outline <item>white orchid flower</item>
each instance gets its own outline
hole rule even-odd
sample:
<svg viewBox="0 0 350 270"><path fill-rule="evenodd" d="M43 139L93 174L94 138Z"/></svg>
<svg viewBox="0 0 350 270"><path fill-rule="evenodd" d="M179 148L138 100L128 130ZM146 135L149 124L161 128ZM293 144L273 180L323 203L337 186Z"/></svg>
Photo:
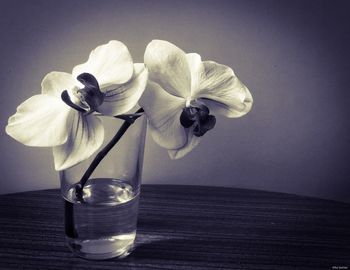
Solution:
<svg viewBox="0 0 350 270"><path fill-rule="evenodd" d="M160 40L153 40L147 47L145 52L144 61L149 73L149 82L139 102L144 109L149 121L149 128L155 142L168 150L169 156L173 159L181 158L197 146L204 134L215 126L215 116L210 114L220 114L232 118L243 116L250 110L253 102L252 96L247 88L235 75L231 68L211 61L202 61L200 55L193 53L188 54L169 42Z"/></svg>
<svg viewBox="0 0 350 270"><path fill-rule="evenodd" d="M92 112L97 112L107 115L119 115L125 113L135 106L143 92L147 83L148 72L143 64L134 64L127 48L124 44L118 41L111 41L108 43L100 46L91 52L88 61L73 68L72 74L61 72L51 72L44 77L41 85L42 89L41 94L33 96L22 103L17 109L17 113L10 117L6 130L9 135L18 141L28 146L53 147L55 170L64 170L88 158L102 145L104 138L104 129L100 119Z"/></svg>

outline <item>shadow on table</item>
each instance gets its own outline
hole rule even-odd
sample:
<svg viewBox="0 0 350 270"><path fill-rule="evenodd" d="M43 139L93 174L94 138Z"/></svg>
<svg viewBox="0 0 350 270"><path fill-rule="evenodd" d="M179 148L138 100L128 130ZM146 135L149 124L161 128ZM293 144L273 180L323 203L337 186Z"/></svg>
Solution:
<svg viewBox="0 0 350 270"><path fill-rule="evenodd" d="M202 266L220 263L221 264L231 264L233 261L233 252L232 248L224 252L220 249L214 248L216 244L213 243L209 244L204 241L193 239L195 238L183 238L181 239L174 239L156 240L152 242L138 244L132 254L127 258L125 260L130 263L135 263L150 264L154 263L158 264L163 264L169 266L174 266L184 264L188 266L193 264Z"/></svg>

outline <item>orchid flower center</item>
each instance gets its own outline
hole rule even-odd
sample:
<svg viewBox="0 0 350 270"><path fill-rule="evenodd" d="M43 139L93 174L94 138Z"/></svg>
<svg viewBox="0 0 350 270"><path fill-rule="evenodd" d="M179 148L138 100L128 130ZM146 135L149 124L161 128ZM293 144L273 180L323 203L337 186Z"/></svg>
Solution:
<svg viewBox="0 0 350 270"><path fill-rule="evenodd" d="M188 128L193 127L193 134L198 137L199 137L203 136L206 132L214 128L216 121L216 119L214 115L210 115L209 108L206 106L202 104L190 104L184 108L181 114L180 118L180 122L183 127Z"/></svg>
<svg viewBox="0 0 350 270"><path fill-rule="evenodd" d="M64 90L61 95L62 100L69 106L76 110L80 112L87 113L91 113L98 110L96 109L103 103L105 95L100 89L97 79L91 74L87 73L81 73L76 79L84 85L83 89L75 88L73 89L70 96L67 90Z"/></svg>

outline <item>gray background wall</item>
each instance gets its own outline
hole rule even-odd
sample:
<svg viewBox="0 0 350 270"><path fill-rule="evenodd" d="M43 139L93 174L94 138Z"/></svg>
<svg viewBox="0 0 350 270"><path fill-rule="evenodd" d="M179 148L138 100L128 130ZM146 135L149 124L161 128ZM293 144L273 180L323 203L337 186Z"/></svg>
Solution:
<svg viewBox="0 0 350 270"><path fill-rule="evenodd" d="M121 40L128 46L136 62L142 62L144 49L148 42L157 38L171 41L188 52L199 52L203 59L212 60L231 66L250 89L255 101L253 109L247 116L234 121L219 117L216 129L206 134L200 146L183 159L175 161L169 159L165 150L154 144L149 136L147 140L144 170L144 183L215 185L270 190L350 201L349 162L350 139L349 134L349 51L350 23L347 17L349 8L347 1L132 1L56 1L50 0L8 1L0 0L1 63L0 74L1 91L0 108L1 125L0 164L1 168L0 193L58 187L58 177L53 168L51 149L30 148L17 143L5 134L4 129L7 119L21 102L40 91L40 83L45 74L54 70L70 72L73 66L85 61L91 49L112 39Z"/></svg>

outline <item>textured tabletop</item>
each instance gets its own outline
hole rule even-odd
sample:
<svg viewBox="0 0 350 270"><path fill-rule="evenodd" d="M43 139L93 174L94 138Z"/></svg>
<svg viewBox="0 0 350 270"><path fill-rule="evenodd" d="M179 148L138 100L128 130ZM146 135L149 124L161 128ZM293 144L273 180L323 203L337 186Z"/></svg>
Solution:
<svg viewBox="0 0 350 270"><path fill-rule="evenodd" d="M199 269L291 269L295 270L310 269L350 269L350 204L286 194L260 191L228 188L189 186L155 185L143 185L140 205L137 242L136 250L128 257L122 260L97 261L88 261L73 256L65 245L63 219L63 204L59 190L47 190L4 195L0 196L0 269L125 269L182 269L186 270Z"/></svg>

